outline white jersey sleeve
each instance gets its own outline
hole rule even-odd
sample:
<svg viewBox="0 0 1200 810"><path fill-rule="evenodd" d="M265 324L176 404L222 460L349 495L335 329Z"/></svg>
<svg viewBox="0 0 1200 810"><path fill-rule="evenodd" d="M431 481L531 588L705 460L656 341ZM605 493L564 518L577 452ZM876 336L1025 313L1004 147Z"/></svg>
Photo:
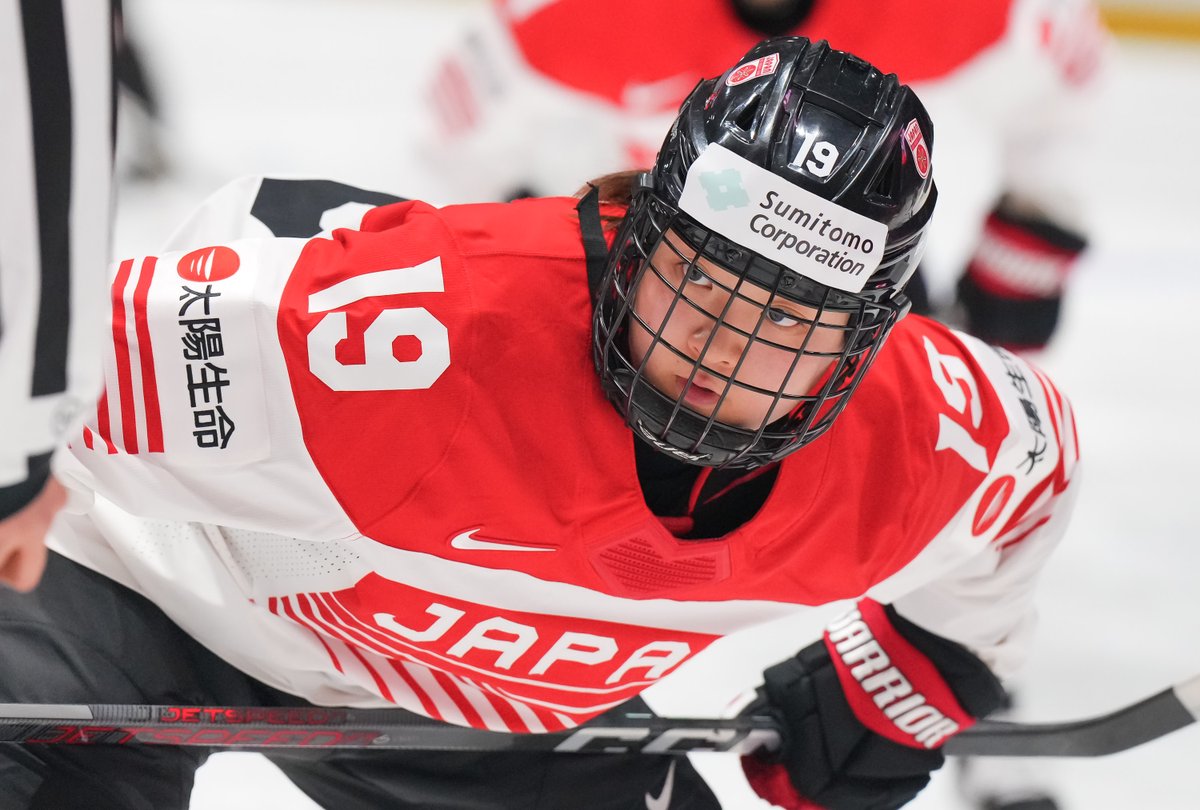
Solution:
<svg viewBox="0 0 1200 810"><path fill-rule="evenodd" d="M58 473L75 494L76 509L95 491L122 508L145 517L205 522L319 540L350 536L354 529L318 475L305 449L276 325L282 291L306 243L336 226L358 226L365 210L398 198L330 182L244 178L217 192L186 222L162 253L114 263L110 278L111 325L102 342L104 390L98 406L71 441L71 453L59 460Z"/></svg>
<svg viewBox="0 0 1200 810"><path fill-rule="evenodd" d="M962 643L982 658L999 677L1007 678L1019 670L1029 652L1036 616L1034 593L1040 570L1064 534L1079 488L1079 453L1071 405L1043 372L1016 355L991 347L967 335L957 334L986 378L999 398L1010 427L994 461L987 466L987 477L960 511L909 565L868 592L877 602L892 603L901 614L933 633ZM939 446L950 448L961 440L948 431L939 437Z"/></svg>

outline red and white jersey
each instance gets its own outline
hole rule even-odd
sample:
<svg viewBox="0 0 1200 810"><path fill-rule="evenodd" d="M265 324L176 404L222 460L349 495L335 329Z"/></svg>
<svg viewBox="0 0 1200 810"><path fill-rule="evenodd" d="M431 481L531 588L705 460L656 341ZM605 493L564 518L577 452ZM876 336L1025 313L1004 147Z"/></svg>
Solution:
<svg viewBox="0 0 1200 810"><path fill-rule="evenodd" d="M255 677L319 703L399 706L453 723L523 732L570 727L660 682L719 639L747 628L871 594L936 632L970 645L1002 674L1020 657L1031 615L1031 580L1061 532L1076 473L1077 450L1070 407L1044 374L1022 360L916 316L901 322L845 412L825 436L783 461L770 497L750 521L722 539L679 540L647 509L635 474L634 437L602 393L589 350L591 306L574 199L558 198L438 208L410 200L371 208L384 197L329 183L254 179L227 189L179 236L202 241L116 265L105 395L60 470L76 504L55 529L55 548L146 595L206 646ZM811 639L775 638L772 658L783 659Z"/></svg>
<svg viewBox="0 0 1200 810"><path fill-rule="evenodd" d="M443 201L497 199L523 188L539 194L571 194L588 180L609 172L651 165L680 103L701 78L717 77L764 36L740 21L729 0L610 0L494 0L433 72L426 95L431 116L419 147L445 188ZM791 34L828 40L833 47L855 53L912 85L928 108L935 126L934 166L942 201L926 254L935 287L957 276L977 243L984 219L1002 192L1073 232L1089 232L1088 183L1094 172L1091 132L1098 126L1094 107L1109 41L1092 0L823 0Z"/></svg>

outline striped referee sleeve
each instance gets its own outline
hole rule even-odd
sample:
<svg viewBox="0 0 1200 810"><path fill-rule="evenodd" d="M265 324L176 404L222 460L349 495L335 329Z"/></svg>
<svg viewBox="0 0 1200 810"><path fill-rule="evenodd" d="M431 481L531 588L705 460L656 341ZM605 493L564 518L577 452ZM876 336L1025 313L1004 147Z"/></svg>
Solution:
<svg viewBox="0 0 1200 810"><path fill-rule="evenodd" d="M39 491L48 474L50 455L95 401L101 385L99 350L104 316L110 223L114 104L112 77L113 30L111 5L103 0L0 0L0 365L0 519L20 509Z"/></svg>

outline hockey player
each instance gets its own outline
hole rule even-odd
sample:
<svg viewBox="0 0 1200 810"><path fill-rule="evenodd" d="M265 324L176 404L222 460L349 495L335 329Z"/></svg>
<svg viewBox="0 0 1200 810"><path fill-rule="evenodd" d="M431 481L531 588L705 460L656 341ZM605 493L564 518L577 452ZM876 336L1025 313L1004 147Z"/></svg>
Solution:
<svg viewBox="0 0 1200 810"><path fill-rule="evenodd" d="M938 311L984 339L1019 351L1044 347L1059 322L1062 292L1087 242L1090 129L1097 125L1091 110L1107 40L1091 0L917 0L617 0L599 5L588 0L496 0L436 70L427 96L436 125L429 128L423 147L441 178L450 179L451 198L570 192L564 179L652 164L662 131L699 77L711 75L761 36L786 33L827 40L835 47L855 52L914 86L938 123L942 190L941 223L932 228L926 262L908 291L917 312Z"/></svg>
<svg viewBox="0 0 1200 810"><path fill-rule="evenodd" d="M256 180L229 187L180 234L188 244L117 265L106 394L60 470L76 501L56 526L46 581L32 596L0 596L0 701L394 706L450 723L524 734L571 727L636 697L736 630L835 607L843 614L817 642L780 637L759 698L784 724L789 742L777 760L746 759L749 784L782 807L893 808L908 802L942 763L941 743L995 708L1029 640L1033 578L1063 531L1076 488L1076 447L1070 406L1045 375L1018 357L908 313L904 285L916 268L935 201L932 124L912 90L853 56L798 38L769 39L688 95L650 173L602 177L586 195L438 208L325 182ZM716 798L688 764L648 756L345 752L271 757L323 807L534 808L627 807L717 808ZM195 750L48 747L0 753L3 807L186 807Z"/></svg>

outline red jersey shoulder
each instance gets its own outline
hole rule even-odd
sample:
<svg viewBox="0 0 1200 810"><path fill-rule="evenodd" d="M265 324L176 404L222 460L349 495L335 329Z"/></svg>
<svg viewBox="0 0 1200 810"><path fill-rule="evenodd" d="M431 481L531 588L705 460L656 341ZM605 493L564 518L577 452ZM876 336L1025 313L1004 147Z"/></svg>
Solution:
<svg viewBox="0 0 1200 810"><path fill-rule="evenodd" d="M576 209L579 199L566 197L520 199L507 203L483 203L449 206L439 210L438 215L453 237L455 248L468 258L487 256L538 257L550 259L581 260L584 255L579 218ZM623 209L607 208L602 213L619 216L624 213Z"/></svg>
<svg viewBox="0 0 1200 810"><path fill-rule="evenodd" d="M1070 406L1046 375L1023 360L924 318L909 316L896 327L846 409L826 435L783 461L772 495L740 537L753 547L754 561L765 578L754 585L761 598L777 598L814 604L861 595L912 563L936 539L969 554L985 542L1002 548L1021 541L1046 522L1072 479L1078 454Z"/></svg>
<svg viewBox="0 0 1200 810"><path fill-rule="evenodd" d="M897 326L853 398L827 435L783 461L772 497L748 527L745 539L754 546L756 560L762 571L776 572L757 585L764 599L774 597L814 604L860 595L911 563L931 541L955 522L999 467L1008 463L1002 452L1011 427L1005 406L991 379L959 335L932 321L910 316Z"/></svg>
<svg viewBox="0 0 1200 810"><path fill-rule="evenodd" d="M1011 426L994 380L963 336L932 320L911 315L896 326L852 404L852 425L866 418L876 424L880 414L891 410L895 433L903 437L907 452L928 457L933 468L953 467L962 464L983 474L991 469Z"/></svg>
<svg viewBox="0 0 1200 810"><path fill-rule="evenodd" d="M523 13L514 0L497 0L498 10L528 64L541 75L577 91L599 96L617 105L644 111L672 110L700 78L717 77L764 36L738 19L729 0L665 0L649 4L635 0L613 0L607 3L573 0L544 3L531 13ZM855 53L908 82L934 80L955 70L1005 35L1013 0L981 0L967 4L956 0L842 0L817 4L811 16L789 33L829 41L834 47ZM954 31L954 36L933 36L936 31ZM628 19L638 19L637 26L628 26Z"/></svg>
<svg viewBox="0 0 1200 810"><path fill-rule="evenodd" d="M561 396L583 397L598 388L585 349L590 304L581 238L571 199L549 199L510 204L485 204L438 209L422 204L402 203L370 212L361 231L342 230L307 244L284 292L277 324L308 453L331 491L360 530L382 539L397 535L398 510L445 464L459 470L492 469L491 454L531 444L517 426L563 434L560 417L516 404L529 401L532 380L554 379Z"/></svg>
<svg viewBox="0 0 1200 810"><path fill-rule="evenodd" d="M328 238L315 238L305 246L281 296L277 328L308 453L331 491L357 525L377 519L411 489L384 437L420 433L431 441L410 446L412 465L433 465L441 453L434 440L450 436L470 401L446 379L451 368L469 361L470 330L459 328L456 313L471 311L471 290L451 234L435 208L419 202L403 202L368 211L359 230L338 229ZM361 498L364 491L387 492L389 497ZM439 419L421 420L421 413L438 413Z"/></svg>
<svg viewBox="0 0 1200 810"><path fill-rule="evenodd" d="M913 315L899 324L845 415L850 417L835 436L869 458L905 453L910 458L893 462L909 477L897 486L919 499L932 521L928 526L939 530L951 513L971 501L976 506L969 531L980 536L992 530L1003 505L1013 496L1025 499L1010 525L1042 500L1048 504L1069 485L1079 454L1070 404L1045 373L1019 357L928 320ZM877 483L884 492L892 482L881 480ZM890 438L896 450L879 445ZM889 428L878 425L895 425L894 436L889 437Z"/></svg>
<svg viewBox="0 0 1200 810"><path fill-rule="evenodd" d="M910 315L897 326L848 407L830 434L837 456L863 460L853 470L843 469L842 477L856 477L860 523L869 534L885 535L898 523L903 525L904 542L895 541L897 555L910 540L921 547L949 522L993 470L1011 430L1010 419L990 377L956 333L932 321Z"/></svg>

